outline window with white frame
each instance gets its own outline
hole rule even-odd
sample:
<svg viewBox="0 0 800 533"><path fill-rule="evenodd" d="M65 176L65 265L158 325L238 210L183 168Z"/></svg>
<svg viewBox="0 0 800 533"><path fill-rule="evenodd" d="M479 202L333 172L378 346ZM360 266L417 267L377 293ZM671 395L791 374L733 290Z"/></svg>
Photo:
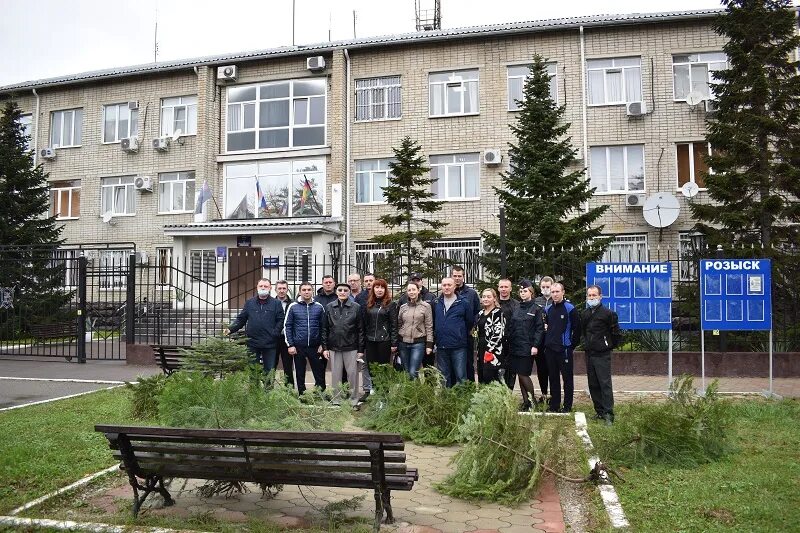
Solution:
<svg viewBox="0 0 800 533"><path fill-rule="evenodd" d="M635 262L647 262L649 257L648 253L647 238L647 234L634 234L632 235L616 235L604 253L601 261L614 263Z"/></svg>
<svg viewBox="0 0 800 533"><path fill-rule="evenodd" d="M225 218L232 219L313 216L324 215L326 182L325 159L314 159L312 160L271 160L225 164Z"/></svg>
<svg viewBox="0 0 800 533"><path fill-rule="evenodd" d="M109 213L116 216L121 215L131 215L135 214L136 206L136 194L134 186L134 176L122 176L120 177L110 177L101 179L101 214Z"/></svg>
<svg viewBox="0 0 800 533"><path fill-rule="evenodd" d="M624 146L596 146L590 148L590 164L591 186L596 189L595 193L623 193L633 191L644 191L645 187L644 162L644 145L626 145Z"/></svg>
<svg viewBox="0 0 800 533"><path fill-rule="evenodd" d="M227 91L226 148L228 152L251 150L265 150L295 147L324 146L326 136L326 98L327 82L325 78L308 78L310 79L280 81L254 85L231 87Z"/></svg>
<svg viewBox="0 0 800 533"><path fill-rule="evenodd" d="M284 247L284 279L290 283L294 283L306 280L311 279L311 273L310 271L313 260L311 259L312 251L311 247L303 246ZM309 258L305 271L303 268L303 255Z"/></svg>
<svg viewBox="0 0 800 533"><path fill-rule="evenodd" d="M158 285L173 285L172 262L172 247L156 247L156 264L157 268L156 277L156 281Z"/></svg>
<svg viewBox="0 0 800 533"><path fill-rule="evenodd" d="M480 153L466 153L462 154L442 155L430 156L431 177L435 180L430 187L436 198L442 200L479 199Z"/></svg>
<svg viewBox="0 0 800 533"><path fill-rule="evenodd" d="M50 148L58 148L80 146L82 141L82 108L56 111L51 113Z"/></svg>
<svg viewBox="0 0 800 533"><path fill-rule="evenodd" d="M130 109L129 104L127 102L119 104L105 105L103 109L103 143L116 143L125 138L134 137L138 134L138 109Z"/></svg>
<svg viewBox="0 0 800 533"><path fill-rule="evenodd" d="M356 243L355 248L356 270L360 272L375 272L379 270L379 267L383 267L382 263L392 250L379 243Z"/></svg>
<svg viewBox="0 0 800 533"><path fill-rule="evenodd" d="M429 74L429 113L431 117L475 114L479 113L479 73L478 69L463 70L434 73Z"/></svg>
<svg viewBox="0 0 800 533"><path fill-rule="evenodd" d="M356 160L356 169L355 173L356 181L356 203L385 203L385 197L383 188L387 186L390 173L389 163L393 160L387 159Z"/></svg>
<svg viewBox="0 0 800 533"><path fill-rule="evenodd" d="M25 136L25 149L26 151L31 149L32 141L32 114L22 114L19 118L19 123L22 129L22 135Z"/></svg>
<svg viewBox="0 0 800 533"><path fill-rule="evenodd" d="M589 105L605 105L622 104L642 101L640 57L629 57L625 58L595 59L586 61Z"/></svg>
<svg viewBox="0 0 800 533"><path fill-rule="evenodd" d="M63 180L59 181L50 182L50 202L51 204L50 215L60 220L80 218L80 202L81 180Z"/></svg>
<svg viewBox="0 0 800 533"><path fill-rule="evenodd" d="M185 96L165 98L161 99L161 136L171 136L179 132L180 135L195 135L197 130L197 95Z"/></svg>
<svg viewBox="0 0 800 533"><path fill-rule="evenodd" d="M449 276L452 265L459 265L464 267L466 283L474 285L481 278L480 257L480 239L465 239L463 240L452 240L434 241L428 249L428 255L441 260L439 268L441 277Z"/></svg>
<svg viewBox="0 0 800 533"><path fill-rule="evenodd" d="M530 69L531 65L515 65L507 67L508 107L508 111L516 111L521 109L520 103L524 98L524 84L530 73ZM550 77L550 96L554 103L558 104L557 83L557 67L555 63L548 63L546 66L547 72Z"/></svg>
<svg viewBox="0 0 800 533"><path fill-rule="evenodd" d="M355 80L356 98L356 121L372 121L402 118L401 85L400 75L374 78L360 79Z"/></svg>
<svg viewBox="0 0 800 533"><path fill-rule="evenodd" d="M99 250L99 288L106 290L125 290L127 287L127 273L129 266L129 260L130 250Z"/></svg>
<svg viewBox="0 0 800 533"><path fill-rule="evenodd" d="M685 101L688 94L693 91L698 92L707 98L714 98L712 88L717 82L714 78L714 72L727 69L727 55L723 52L708 52L706 53L684 54L673 55L673 74L674 100L679 101Z"/></svg>
<svg viewBox="0 0 800 533"><path fill-rule="evenodd" d="M688 232L679 232L680 274L680 281L692 281L698 279L698 269L700 254L704 246L705 242L702 234L690 231Z"/></svg>
<svg viewBox="0 0 800 533"><path fill-rule="evenodd" d="M159 213L184 213L193 211L195 199L195 171L177 172L163 173L159 174L158 193L159 191Z"/></svg>
<svg viewBox="0 0 800 533"><path fill-rule="evenodd" d="M205 250L190 250L190 273L193 282L197 282L214 283L216 276L216 265L215 250L203 249Z"/></svg>
<svg viewBox="0 0 800 533"><path fill-rule="evenodd" d="M704 178L704 174L710 172L705 158L712 154L711 144L700 140L700 142L676 143L676 160L678 181L677 185L678 189L688 182L692 182L697 184L699 188L705 188Z"/></svg>
<svg viewBox="0 0 800 533"><path fill-rule="evenodd" d="M69 291L77 288L79 284L79 266L80 250L76 249L60 249L54 251L51 263L61 280L62 288Z"/></svg>

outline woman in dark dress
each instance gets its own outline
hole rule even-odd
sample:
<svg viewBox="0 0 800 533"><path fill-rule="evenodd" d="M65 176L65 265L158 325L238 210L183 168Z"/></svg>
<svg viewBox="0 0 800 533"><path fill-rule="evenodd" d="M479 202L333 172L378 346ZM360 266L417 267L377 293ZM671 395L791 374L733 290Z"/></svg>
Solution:
<svg viewBox="0 0 800 533"><path fill-rule="evenodd" d="M541 308L533 302L534 289L531 281L525 279L520 282L519 287L520 304L506 322L506 336L508 341L510 369L518 374L523 400L521 411L528 411L531 407L531 401L535 399L533 383L530 377L533 371L534 358L542 341L544 333L544 325Z"/></svg>
<svg viewBox="0 0 800 533"><path fill-rule="evenodd" d="M365 401L371 392L372 383L368 365L373 364L389 364L393 353L397 351L397 312L396 305L393 301L386 280L376 278L369 292L366 304L362 310L364 323L364 331L366 342L365 357L366 361L362 373L364 380L364 394L359 401Z"/></svg>
<svg viewBox="0 0 800 533"><path fill-rule="evenodd" d="M493 381L503 382L500 371L505 365L505 355L503 351L503 342L506 320L498 304L497 294L494 289L488 288L482 291L480 299L482 307L477 316L476 323L477 336L478 340L477 353L480 383L487 384Z"/></svg>

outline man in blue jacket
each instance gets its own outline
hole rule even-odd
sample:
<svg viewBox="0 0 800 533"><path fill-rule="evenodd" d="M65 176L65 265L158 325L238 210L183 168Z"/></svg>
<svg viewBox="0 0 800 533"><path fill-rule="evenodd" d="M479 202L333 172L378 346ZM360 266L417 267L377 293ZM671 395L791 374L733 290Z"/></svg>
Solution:
<svg viewBox="0 0 800 533"><path fill-rule="evenodd" d="M551 395L548 412L570 412L572 408L574 391L573 366L573 349L579 343L581 330L580 313L571 302L564 299L564 286L560 283L554 283L551 288L552 303L545 308L546 320L546 328L544 346ZM561 407L561 378L563 378L564 400Z"/></svg>
<svg viewBox="0 0 800 533"><path fill-rule="evenodd" d="M436 346L436 365L444 376L448 387L452 387L456 383L461 383L467 379L467 358L470 350L472 339L470 332L474 324L475 317L470 304L464 299L458 298L455 293L455 283L452 277L442 278L441 285L442 293L434 304L434 334Z"/></svg>
<svg viewBox="0 0 800 533"><path fill-rule="evenodd" d="M284 311L280 301L270 295L271 281L266 278L261 278L256 285L257 295L247 300L241 311L226 333L236 332L244 327L247 338L248 347L257 360L261 362L266 373L273 371L277 365L277 350L278 340L281 336L284 320Z"/></svg>
<svg viewBox="0 0 800 533"><path fill-rule="evenodd" d="M321 335L322 324L324 319L324 306L313 299L313 286L308 282L304 282L299 286L300 298L289 306L284 325L285 340L289 354L294 360L298 392L301 396L306 389L305 383L306 361L310 365L316 386L322 390L326 389L325 378L325 370L322 356Z"/></svg>

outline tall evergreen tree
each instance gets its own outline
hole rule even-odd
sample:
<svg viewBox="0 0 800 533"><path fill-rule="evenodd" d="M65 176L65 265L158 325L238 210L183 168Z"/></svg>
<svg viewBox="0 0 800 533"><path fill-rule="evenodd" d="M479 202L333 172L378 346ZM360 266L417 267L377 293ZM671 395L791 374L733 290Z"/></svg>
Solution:
<svg viewBox="0 0 800 533"><path fill-rule="evenodd" d="M782 244L800 242L800 95L800 78L794 54L800 43L800 38L795 34L796 16L788 0L722 0L727 10L714 21L715 31L729 40L723 49L728 58L729 69L715 72L716 82L713 86L718 111L709 118L707 138L714 150L708 161L711 172L704 176L711 203L692 203L692 213L698 220L697 229L704 234L711 245L759 245L767 247Z"/></svg>
<svg viewBox="0 0 800 533"><path fill-rule="evenodd" d="M578 293L584 287L585 263L598 259L609 242L609 238L600 238L603 227L596 224L608 206L583 209L594 191L585 177L585 169L574 169L577 161L570 137L566 136L570 124L563 121L565 107L556 105L550 94L550 80L545 61L538 55L534 55L530 73L525 82L517 120L510 127L516 139L516 143L509 143L510 170L501 174L502 187L494 187L500 203L505 209L506 273L509 278L516 280L538 274L554 275L562 279L567 291ZM495 276L501 273L501 238L499 234L483 231L484 241L489 251L484 257L484 264Z"/></svg>
<svg viewBox="0 0 800 533"><path fill-rule="evenodd" d="M419 272L428 277L434 277L438 275L442 266L439 261L425 253L433 240L441 238L440 229L448 225L432 216L442 209L442 202L435 199L430 187L436 180L426 175L431 169L425 165L425 159L421 154L421 146L408 136L401 140L400 148L393 148L395 160L389 164L390 174L387 186L383 188L387 204L395 211L379 217L380 223L392 232L373 237L371 241L385 246L391 250L377 265L377 273L389 279L400 281L411 272Z"/></svg>

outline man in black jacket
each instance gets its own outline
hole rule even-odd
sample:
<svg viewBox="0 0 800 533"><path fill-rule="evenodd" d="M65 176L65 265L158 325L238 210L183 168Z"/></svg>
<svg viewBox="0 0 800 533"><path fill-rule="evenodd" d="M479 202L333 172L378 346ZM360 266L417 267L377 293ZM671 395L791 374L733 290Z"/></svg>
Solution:
<svg viewBox="0 0 800 533"><path fill-rule="evenodd" d="M550 397L548 411L553 412L570 412L572 408L574 390L573 367L573 352L580 339L580 314L577 308L564 298L564 286L560 283L554 283L551 288L552 304L545 308L546 314L546 329L544 345L549 381ZM561 382L562 377L564 397L562 407L561 402L562 387Z"/></svg>
<svg viewBox="0 0 800 533"><path fill-rule="evenodd" d="M601 288L596 285L592 285L587 288L587 307L581 314L582 333L584 337L583 345L585 349L589 391L596 411L596 418L605 420L606 425L612 425L614 418L613 407L614 403L611 373L611 351L617 347L622 337L618 322L618 317L615 312L601 304L602 296Z"/></svg>
<svg viewBox="0 0 800 533"><path fill-rule="evenodd" d="M283 326L285 315L283 307L279 301L270 295L271 287L271 280L262 277L256 285L257 295L247 300L241 311L225 334L235 332L244 327L247 338L248 347L257 360L261 362L266 373L273 371L277 365L277 350L278 342L282 335Z"/></svg>
<svg viewBox="0 0 800 533"><path fill-rule="evenodd" d="M332 373L332 384L334 388L341 387L343 370L346 369L350 391L350 400L354 408L357 406L359 397L359 382L358 361L363 355L365 347L365 341L363 323L359 305L350 298L350 286L344 283L340 283L336 287L337 300L327 305L322 330L322 337L323 357L331 361ZM341 393L338 389L335 398L339 398Z"/></svg>
<svg viewBox="0 0 800 533"><path fill-rule="evenodd" d="M512 281L506 278L498 280L498 285L499 305L507 322L513 316L514 312L519 306L520 302L512 296ZM504 382L513 392L517 378L516 374L510 367L504 370ZM504 347L504 351L508 354L508 349ZM542 351L541 347L537 347L541 353ZM478 370L480 374L480 364ZM546 387L542 390L546 391Z"/></svg>

